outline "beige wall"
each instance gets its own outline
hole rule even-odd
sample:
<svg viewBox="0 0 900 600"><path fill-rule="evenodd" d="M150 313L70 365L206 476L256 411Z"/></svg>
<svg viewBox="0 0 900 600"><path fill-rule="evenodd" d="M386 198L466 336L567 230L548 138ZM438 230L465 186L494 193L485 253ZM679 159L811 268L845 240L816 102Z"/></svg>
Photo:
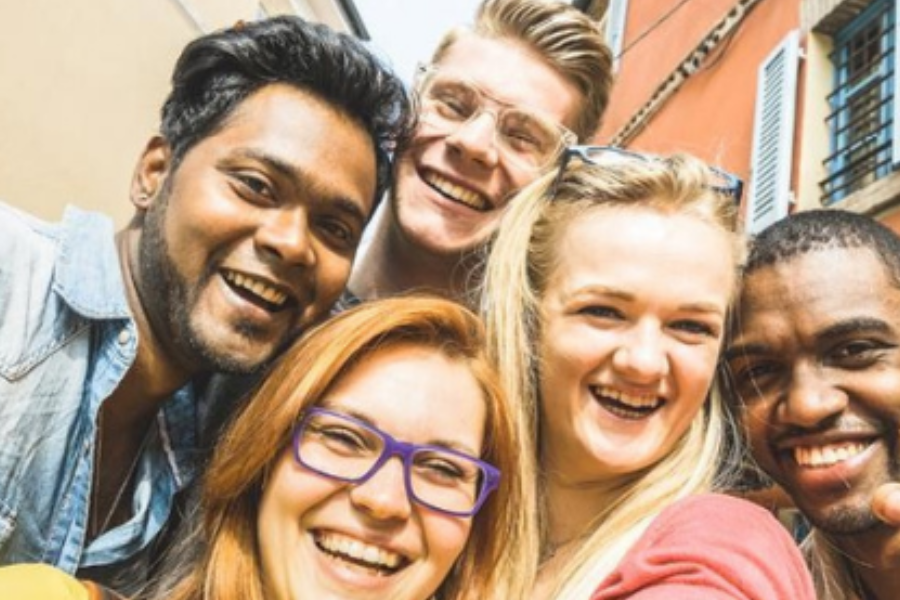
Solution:
<svg viewBox="0 0 900 600"><path fill-rule="evenodd" d="M89 0L81 3L70 0L30 0L2 3L0 20L4 25L0 40L0 199L54 221L67 203L108 213L122 226L132 214L127 194L132 168L146 140L157 130L159 110L166 95L169 75L180 50L189 40L204 32L257 16L259 0ZM270 14L293 12L347 31L334 2L321 0L264 0L262 4Z"/></svg>

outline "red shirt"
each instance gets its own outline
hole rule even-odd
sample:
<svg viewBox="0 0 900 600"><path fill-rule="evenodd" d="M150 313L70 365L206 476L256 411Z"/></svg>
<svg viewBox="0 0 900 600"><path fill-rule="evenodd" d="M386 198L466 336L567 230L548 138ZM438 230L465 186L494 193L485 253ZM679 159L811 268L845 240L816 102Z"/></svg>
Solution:
<svg viewBox="0 0 900 600"><path fill-rule="evenodd" d="M618 566L596 590L590 600L617 600L626 598L634 600L816 600L811 578L799 550L785 528L767 511L747 501L718 494L704 494L685 499L665 509L654 521Z"/></svg>

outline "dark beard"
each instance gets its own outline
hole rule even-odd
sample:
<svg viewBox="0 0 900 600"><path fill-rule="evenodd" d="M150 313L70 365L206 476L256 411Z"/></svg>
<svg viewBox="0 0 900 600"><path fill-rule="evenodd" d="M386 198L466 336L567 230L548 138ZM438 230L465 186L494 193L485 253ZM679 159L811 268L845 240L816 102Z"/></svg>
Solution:
<svg viewBox="0 0 900 600"><path fill-rule="evenodd" d="M870 507L856 507L840 506L822 517L810 519L816 527L829 534L836 535L856 535L865 533L877 527L881 524L880 520L875 516Z"/></svg>
<svg viewBox="0 0 900 600"><path fill-rule="evenodd" d="M138 253L138 294L156 336L166 347L174 350L179 358L187 361L186 367L195 372L219 372L244 375L257 373L265 367L265 363L248 364L216 351L205 341L193 325L191 319L191 311L196 302L196 291L207 285L216 274L214 266L207 264L193 291L178 273L170 254L164 231L166 214L171 192L172 177L168 177L158 197L145 215ZM239 328L239 333L250 340L261 333L252 325L244 323Z"/></svg>

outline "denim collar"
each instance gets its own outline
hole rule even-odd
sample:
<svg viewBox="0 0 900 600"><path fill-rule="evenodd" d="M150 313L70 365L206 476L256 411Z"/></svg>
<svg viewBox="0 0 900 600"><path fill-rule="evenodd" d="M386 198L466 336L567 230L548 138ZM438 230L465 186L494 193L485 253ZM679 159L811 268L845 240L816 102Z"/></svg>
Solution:
<svg viewBox="0 0 900 600"><path fill-rule="evenodd" d="M129 318L131 314L119 261L113 224L109 218L99 214L85 211L70 206L66 208L63 218L59 252L56 263L54 291L59 294L72 309L87 318L102 319Z"/></svg>

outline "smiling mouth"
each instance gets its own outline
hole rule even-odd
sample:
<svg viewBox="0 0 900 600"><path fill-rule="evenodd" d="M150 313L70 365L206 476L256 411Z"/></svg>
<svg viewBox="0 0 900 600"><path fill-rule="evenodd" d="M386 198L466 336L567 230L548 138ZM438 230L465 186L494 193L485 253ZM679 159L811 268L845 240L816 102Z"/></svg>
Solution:
<svg viewBox="0 0 900 600"><path fill-rule="evenodd" d="M404 556L377 546L364 543L357 539L334 533L326 533L318 532L313 534L315 544L319 550L333 558L365 569L372 574L382 576L389 576L401 570L408 561Z"/></svg>
<svg viewBox="0 0 900 600"><path fill-rule="evenodd" d="M872 441L854 441L814 446L797 446L792 449L792 454L795 461L801 468L827 468L849 459L860 454L871 445Z"/></svg>
<svg viewBox="0 0 900 600"><path fill-rule="evenodd" d="M223 279L228 283L230 288L243 298L260 306L271 312L277 312L287 307L290 302L290 298L288 294L274 287L265 281L248 275L229 270L222 270Z"/></svg>
<svg viewBox="0 0 900 600"><path fill-rule="evenodd" d="M597 386L592 386L590 390L596 401L606 410L616 416L624 419L633 420L646 419L666 403L663 399L654 395L635 395L622 392L612 388Z"/></svg>
<svg viewBox="0 0 900 600"><path fill-rule="evenodd" d="M479 212L487 212L492 208L491 204L483 197L478 193L455 184L444 178L432 172L427 172L423 177L424 182L442 195L453 201L464 205Z"/></svg>

